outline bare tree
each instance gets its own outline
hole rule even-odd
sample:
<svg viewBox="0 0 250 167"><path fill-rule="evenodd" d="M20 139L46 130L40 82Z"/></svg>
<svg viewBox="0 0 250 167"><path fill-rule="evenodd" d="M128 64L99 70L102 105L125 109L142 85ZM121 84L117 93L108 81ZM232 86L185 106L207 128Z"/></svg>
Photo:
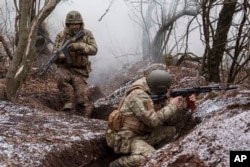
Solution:
<svg viewBox="0 0 250 167"><path fill-rule="evenodd" d="M203 66L206 71L207 69L207 78L209 81L220 82L220 74L219 72L220 66L223 56L227 42L228 33L232 22L234 13L236 6L237 1L235 0L230 1L226 0L225 0L222 8L220 12L217 24L216 30L214 31L215 30L212 31L214 34L212 42L212 47L207 47L206 53L204 56L204 66ZM207 28L211 26L211 22L204 22L208 24L204 27L205 31L207 31ZM210 9L206 7L206 3L204 3L203 7L203 11L205 11L205 12ZM209 20L209 15L203 14L206 19ZM206 41L206 45L210 45L210 41ZM206 2L211 6L212 1L208 1L210 2ZM204 39L209 39L209 37L208 37ZM210 32L206 32L206 34L209 33Z"/></svg>
<svg viewBox="0 0 250 167"><path fill-rule="evenodd" d="M202 75L206 77L208 81L221 82L222 71L230 71L227 73L222 73L225 75L229 75L227 77L223 76L225 78L223 82L231 83L235 81L237 75L242 70L246 72L245 76L249 76L249 73L247 69L247 65L249 61L249 57L247 57L247 47L249 43L249 35L247 34L249 31L249 2L246 0L229 0L217 1L204 0L202 3L202 19L205 48L203 59ZM230 65L226 68L222 60L226 60ZM214 12L217 10L221 10L219 12ZM219 13L218 17L217 13Z"/></svg>
<svg viewBox="0 0 250 167"><path fill-rule="evenodd" d="M165 45L162 44L169 42L167 41L163 41L165 40L164 36L165 37L164 33L169 30L171 30L174 23L181 17L187 15L192 16L196 16L197 12L197 10L192 10L194 9L188 10L190 9L185 9L179 12L174 16L168 19L166 23L162 25L158 31L157 32L154 38L152 45L152 51L151 55L154 55L154 61L157 62L162 62L163 60L162 56L163 54L163 50L165 46ZM170 33L172 31L168 32Z"/></svg>
<svg viewBox="0 0 250 167"><path fill-rule="evenodd" d="M150 58L151 57L150 55L151 49L151 45L150 43L152 39L151 35L149 31L151 29L152 25L152 15L155 5L152 1L148 6L146 12L146 14L145 19L142 10L143 10L143 6L141 2L141 15L143 22L143 24L145 28L143 28L142 37L142 48L143 60L146 60Z"/></svg>
<svg viewBox="0 0 250 167"><path fill-rule="evenodd" d="M250 59L249 52L250 54L250 27L249 29L250 22L249 18L250 10L250 5L248 1L244 0L244 2L243 3L238 5L238 9L235 11L243 14L242 15L239 20L238 18L239 23L233 22L234 28L235 28L233 38L236 40L229 39L229 41L235 41L235 45L232 52L229 48L226 52L232 60L232 61L227 79L227 83L231 83L236 82L238 83L243 81L244 79L249 78L250 78L250 69L249 65ZM242 71L246 72L242 76L238 76L238 74Z"/></svg>
<svg viewBox="0 0 250 167"><path fill-rule="evenodd" d="M140 24L142 28L142 42L143 60L151 59L153 62L163 63L164 61L163 55L167 54L171 54L170 52L174 49L169 49L172 44L178 46L179 41L183 41L188 34L184 35L180 38L179 33L177 39L175 35L177 21L184 16L193 16L193 17L197 15L200 8L198 4L190 7L190 2L184 2L179 0L173 1L162 0L160 1L135 1L131 0L130 3L134 7L134 11L139 9L140 16L136 18L140 18L142 23ZM178 50L178 47L175 47L175 50Z"/></svg>
<svg viewBox="0 0 250 167"><path fill-rule="evenodd" d="M142 24L141 25L143 29L142 41L143 59L150 59L156 62L163 62L163 55L172 55L173 50L175 50L177 55L194 55L189 49L188 39L189 33L195 28L190 28L191 22L194 22L195 17L197 22L195 24L200 25L201 43L205 43L202 65L202 70L201 74L209 81L217 82L221 82L221 76L223 82L227 82L229 83L236 82L238 83L247 78L249 78L249 43L250 39L249 32L249 20L250 6L248 0L221 0L217 1L213 0L204 0L174 1L169 1L163 0L159 1L139 0L129 0L130 4L133 4L134 11L139 9L140 16ZM187 22L186 33L182 36L179 35L175 36L176 32L176 25L178 25L178 20L186 16L193 16L191 20ZM167 5L170 6L167 13L165 10Z"/></svg>
<svg viewBox="0 0 250 167"><path fill-rule="evenodd" d="M14 55L6 75L6 80L5 82L7 94L7 98L10 100L14 100L16 96L17 91L25 79L31 63L31 58L34 54L34 48L38 26L42 23L47 16L52 12L55 7L61 0L52 0L46 1L44 6L40 9L34 8L35 6L37 7L36 3L40 5L40 1L32 0L33 1L27 0L23 0L21 1L14 1L16 5L17 9L17 21L18 19L17 34L18 38L17 42L17 46L15 50ZM38 12L34 12L34 10L37 11ZM19 8L17 7L19 4ZM34 14L37 13L37 15Z"/></svg>

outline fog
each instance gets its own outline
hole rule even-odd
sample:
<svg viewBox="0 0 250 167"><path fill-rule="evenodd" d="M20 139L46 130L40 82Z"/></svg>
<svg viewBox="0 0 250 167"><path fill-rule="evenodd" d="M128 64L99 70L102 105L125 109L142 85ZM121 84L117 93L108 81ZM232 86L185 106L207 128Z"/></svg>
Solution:
<svg viewBox="0 0 250 167"><path fill-rule="evenodd" d="M68 12L72 10L78 10L82 15L85 24L85 28L91 30L96 40L98 47L98 51L97 55L90 58L92 64L93 70L90 74L89 82L94 83L100 82L99 79L107 78L113 75L116 71L132 62L142 58L141 43L142 28L134 20L138 20L133 13L132 9L126 4L124 0L95 0L91 1L83 0L71 0L73 1L61 2L47 20L52 37L53 39L59 31L63 29L65 17ZM190 33L189 37L190 51L198 55L202 55L202 44L199 38L199 34L195 31ZM177 35L183 34L183 29L186 29L185 21L178 20L179 24L178 31L182 31L182 32ZM171 0L168 0L165 6L169 8L168 11L172 12L170 5ZM109 7L110 2L113 2L110 9ZM105 15L105 13L108 8L109 10Z"/></svg>
<svg viewBox="0 0 250 167"><path fill-rule="evenodd" d="M78 10L82 15L86 29L92 31L98 46L98 52L96 56L89 56L92 63L92 70L93 70L90 74L89 82L96 84L101 79L108 77L115 73L118 69L122 68L129 63L133 61L137 60L141 58L141 51L140 47L141 31L139 25L132 21L128 14L129 10L130 10L123 0L114 0L110 8L109 7L111 1L107 0L97 0L93 1L81 0L75 0L73 1L61 2L55 9L52 14L48 17L47 22L49 30L52 40L54 40L57 33L63 29L66 15L69 11L74 10ZM110 10L105 14L105 13L108 8Z"/></svg>
<svg viewBox="0 0 250 167"><path fill-rule="evenodd" d="M82 15L86 29L89 29L93 34L96 40L98 47L98 53L94 56L89 56L92 63L92 71L90 74L89 82L95 84L100 83L102 79L105 79L111 77L118 70L125 67L132 62L139 60L141 60L142 56L141 43L142 29L138 23L132 20L140 20L132 13L136 10L128 6L124 0L69 0L60 2L46 20L48 30L50 34L50 38L54 41L57 33L63 29L65 25L65 18L67 13L72 10L78 10ZM189 50L197 55L202 55L203 47L200 38L200 34L193 30L189 35ZM184 20L188 17L184 17L183 19L178 20L177 32L180 31L179 36L182 36L185 31L186 25ZM5 19L15 21L15 7L7 7L11 14L10 18ZM9 5L13 3L12 1L0 1L0 8L2 12L6 4ZM164 5L169 8L167 11L172 12L170 3ZM14 26L10 26L10 28L14 33ZM169 42L175 44L176 41L174 40ZM171 2L171 0L166 0L166 2ZM158 29L155 26L154 29Z"/></svg>

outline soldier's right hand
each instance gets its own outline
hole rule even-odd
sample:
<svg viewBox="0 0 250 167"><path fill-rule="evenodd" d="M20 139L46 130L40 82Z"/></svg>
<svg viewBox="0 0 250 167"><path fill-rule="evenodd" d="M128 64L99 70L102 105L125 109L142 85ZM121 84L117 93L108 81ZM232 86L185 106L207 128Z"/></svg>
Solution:
<svg viewBox="0 0 250 167"><path fill-rule="evenodd" d="M58 57L61 61L62 60L65 59L65 55L62 53L60 53Z"/></svg>
<svg viewBox="0 0 250 167"><path fill-rule="evenodd" d="M60 53L55 61L56 64L63 64L65 61L65 55L62 53Z"/></svg>

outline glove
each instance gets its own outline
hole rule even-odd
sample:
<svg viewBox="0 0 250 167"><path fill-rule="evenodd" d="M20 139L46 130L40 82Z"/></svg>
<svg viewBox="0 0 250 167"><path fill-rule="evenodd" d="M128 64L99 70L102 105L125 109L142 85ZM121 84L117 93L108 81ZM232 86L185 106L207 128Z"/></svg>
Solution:
<svg viewBox="0 0 250 167"><path fill-rule="evenodd" d="M65 59L65 55L62 53L60 53L58 57L58 58L62 60Z"/></svg>
<svg viewBox="0 0 250 167"><path fill-rule="evenodd" d="M55 63L58 64L63 64L65 61L65 55L62 53L61 52L57 58L56 57Z"/></svg>
<svg viewBox="0 0 250 167"><path fill-rule="evenodd" d="M193 111L196 109L196 103L195 105L196 100L196 96L197 95L193 94L188 97L186 97L186 99L188 107L189 108Z"/></svg>
<svg viewBox="0 0 250 167"><path fill-rule="evenodd" d="M71 43L68 47L69 50L78 50L80 46L80 44L76 43Z"/></svg>

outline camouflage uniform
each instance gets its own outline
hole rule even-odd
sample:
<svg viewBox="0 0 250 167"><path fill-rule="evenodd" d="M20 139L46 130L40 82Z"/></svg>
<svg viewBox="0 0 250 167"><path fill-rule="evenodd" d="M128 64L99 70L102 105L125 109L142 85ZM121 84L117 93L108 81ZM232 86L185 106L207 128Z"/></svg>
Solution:
<svg viewBox="0 0 250 167"><path fill-rule="evenodd" d="M134 89L126 96L121 106L120 110L122 114L123 118L122 128L118 131L108 128L106 132L106 139L108 146L114 149L115 153L119 153L126 154L126 156L123 156L114 161L110 163L110 167L130 167L139 165L140 161L144 159L144 156L155 151L154 146L163 142L167 142L171 139L176 135L176 124L183 114L184 109L182 103L178 106L171 104L166 104L166 102L155 103L155 105L148 95L149 90L150 91L145 78L142 78L133 84Z"/></svg>
<svg viewBox="0 0 250 167"><path fill-rule="evenodd" d="M84 35L80 38L69 45L68 50L69 55L72 63L68 65L66 59L59 59L59 58L55 61L57 65L57 73L56 71L57 85L59 90L62 94L62 99L65 103L63 110L68 110L74 109L78 112L83 113L86 117L90 117L92 106L89 101L88 96L89 88L88 90L87 79L91 70L91 66L90 62L88 58L89 55L95 55L97 52L97 45L91 31L84 28L84 24L81 17L80 13L76 11L73 11L68 14L74 18L75 14L79 19L77 20L73 20L72 24L78 21L81 23L81 29L83 29ZM76 35L67 25L64 30L57 35L55 44L53 50L54 54L63 44L66 40L71 39ZM66 17L66 26L68 21Z"/></svg>

